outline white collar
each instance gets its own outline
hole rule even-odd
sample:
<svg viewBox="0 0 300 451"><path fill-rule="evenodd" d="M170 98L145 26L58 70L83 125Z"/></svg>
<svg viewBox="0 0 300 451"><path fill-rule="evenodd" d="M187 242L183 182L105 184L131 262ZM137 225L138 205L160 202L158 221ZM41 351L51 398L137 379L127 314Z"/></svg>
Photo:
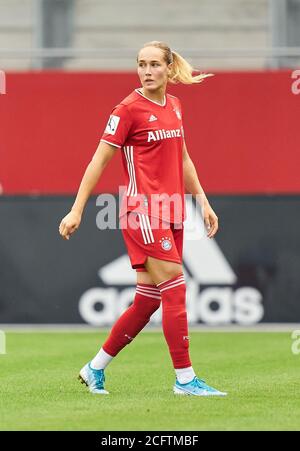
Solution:
<svg viewBox="0 0 300 451"><path fill-rule="evenodd" d="M134 90L136 91L134 92L136 92L144 98L155 104L160 105L158 106L164 107L166 104L166 97L164 94L164 100L163 104L161 104L157 102L152 100L145 96L140 92L138 88Z"/></svg>

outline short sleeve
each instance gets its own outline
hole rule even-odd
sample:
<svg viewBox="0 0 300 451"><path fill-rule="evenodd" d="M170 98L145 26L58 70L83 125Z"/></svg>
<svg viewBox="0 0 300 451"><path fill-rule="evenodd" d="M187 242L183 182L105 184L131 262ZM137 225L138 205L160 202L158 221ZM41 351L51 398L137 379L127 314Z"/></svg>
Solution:
<svg viewBox="0 0 300 451"><path fill-rule="evenodd" d="M119 148L122 148L128 136L132 123L131 117L127 107L128 106L120 104L112 110L112 111L103 134L101 140Z"/></svg>
<svg viewBox="0 0 300 451"><path fill-rule="evenodd" d="M178 98L178 102L180 114L182 122L183 122L183 111L181 102Z"/></svg>
<svg viewBox="0 0 300 451"><path fill-rule="evenodd" d="M181 125L182 135L184 139L184 134L183 117L183 113L181 101L177 98L177 102L179 111L179 115L178 117L181 121Z"/></svg>

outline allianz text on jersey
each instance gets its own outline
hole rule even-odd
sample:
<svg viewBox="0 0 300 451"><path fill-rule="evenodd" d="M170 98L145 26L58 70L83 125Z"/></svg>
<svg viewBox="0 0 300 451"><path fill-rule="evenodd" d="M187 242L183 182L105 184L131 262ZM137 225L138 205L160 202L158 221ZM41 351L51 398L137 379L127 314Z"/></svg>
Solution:
<svg viewBox="0 0 300 451"><path fill-rule="evenodd" d="M148 131L148 138L147 140L148 142L177 137L179 137L183 136L183 132L182 128L177 128L179 129L173 129L169 130L161 129L153 131Z"/></svg>

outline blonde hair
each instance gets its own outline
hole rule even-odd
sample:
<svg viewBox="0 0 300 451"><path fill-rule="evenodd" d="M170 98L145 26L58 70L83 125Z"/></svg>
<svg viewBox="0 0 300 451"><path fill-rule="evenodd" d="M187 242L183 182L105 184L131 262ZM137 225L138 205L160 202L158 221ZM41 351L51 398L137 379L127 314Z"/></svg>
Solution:
<svg viewBox="0 0 300 451"><path fill-rule="evenodd" d="M168 77L168 81L174 84L178 83L189 84L199 83L203 81L205 77L213 76L213 74L204 74L204 73L194 76L192 75L194 70L193 66L184 59L180 54L176 52L171 50L169 46L165 43L161 41L150 41L152 42L145 43L142 48L153 47L161 49L163 53L165 62L168 64L166 65L172 64L171 72Z"/></svg>

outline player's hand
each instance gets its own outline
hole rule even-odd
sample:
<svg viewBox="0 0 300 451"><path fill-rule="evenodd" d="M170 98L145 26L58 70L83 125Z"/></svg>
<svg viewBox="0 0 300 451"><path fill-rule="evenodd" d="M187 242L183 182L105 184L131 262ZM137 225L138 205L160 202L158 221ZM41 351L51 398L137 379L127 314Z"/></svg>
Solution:
<svg viewBox="0 0 300 451"><path fill-rule="evenodd" d="M69 240L70 236L78 229L81 221L81 215L78 213L74 211L70 211L62 220L59 226L59 232L62 237L67 240Z"/></svg>
<svg viewBox="0 0 300 451"><path fill-rule="evenodd" d="M204 206L204 212L203 210L204 218L204 222L206 227L208 231L207 235L209 238L213 238L217 232L218 230L218 218L214 211L208 202L206 202Z"/></svg>

